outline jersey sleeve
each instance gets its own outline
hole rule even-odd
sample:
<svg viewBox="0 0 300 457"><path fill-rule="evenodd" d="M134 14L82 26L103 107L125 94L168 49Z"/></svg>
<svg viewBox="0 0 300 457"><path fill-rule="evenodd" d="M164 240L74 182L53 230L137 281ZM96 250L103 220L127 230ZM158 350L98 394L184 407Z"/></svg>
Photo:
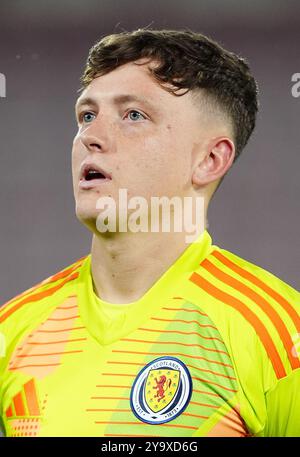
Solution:
<svg viewBox="0 0 300 457"><path fill-rule="evenodd" d="M4 426L1 416L0 417L0 438L5 436L4 430Z"/></svg>
<svg viewBox="0 0 300 457"><path fill-rule="evenodd" d="M300 397L299 393L300 389L300 368L291 373L285 378L279 380L275 387L266 393L265 397L266 401L267 416L267 420L264 432L264 436L273 437L300 437Z"/></svg>

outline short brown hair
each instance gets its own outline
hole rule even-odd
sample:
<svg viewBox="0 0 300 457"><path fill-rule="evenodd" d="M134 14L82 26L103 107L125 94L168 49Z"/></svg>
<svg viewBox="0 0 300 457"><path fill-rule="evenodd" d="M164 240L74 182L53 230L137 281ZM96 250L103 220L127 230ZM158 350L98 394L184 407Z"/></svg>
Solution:
<svg viewBox="0 0 300 457"><path fill-rule="evenodd" d="M232 123L236 150L235 160L246 144L254 128L258 106L257 95L257 85L246 61L235 54L224 49L219 44L205 36L187 29L181 30L162 30L140 29L130 32L123 32L105 36L90 49L84 73L81 78L83 88L87 87L94 78L105 74L124 64L135 61L141 58L148 58L160 64L150 71L159 83L171 83L176 89L166 89L176 95L176 90L185 88L188 90L203 89L210 99L228 115Z"/></svg>

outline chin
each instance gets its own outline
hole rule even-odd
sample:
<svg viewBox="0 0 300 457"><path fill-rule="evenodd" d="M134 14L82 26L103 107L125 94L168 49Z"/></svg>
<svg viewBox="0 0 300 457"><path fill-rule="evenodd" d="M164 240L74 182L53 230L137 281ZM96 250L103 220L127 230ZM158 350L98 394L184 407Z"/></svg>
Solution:
<svg viewBox="0 0 300 457"><path fill-rule="evenodd" d="M76 216L78 220L90 230L94 231L93 228L94 226L96 230L96 228L97 214L98 216L97 210L94 208L89 208L76 205Z"/></svg>

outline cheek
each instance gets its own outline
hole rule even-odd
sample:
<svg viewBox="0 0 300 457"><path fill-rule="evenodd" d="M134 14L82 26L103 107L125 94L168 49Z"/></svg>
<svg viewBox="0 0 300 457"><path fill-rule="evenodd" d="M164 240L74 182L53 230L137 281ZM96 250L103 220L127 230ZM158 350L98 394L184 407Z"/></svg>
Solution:
<svg viewBox="0 0 300 457"><path fill-rule="evenodd" d="M77 135L74 139L71 153L72 169L72 173L74 178L79 172L80 164L82 160L82 154L80 153L79 142Z"/></svg>
<svg viewBox="0 0 300 457"><path fill-rule="evenodd" d="M147 155L150 159L151 167L153 171L162 174L166 173L165 178L177 178L189 172L189 166L190 162L189 157L189 145L183 141L178 141L177 136L179 135L171 135L170 132L166 132L166 135L159 140L161 141L153 142L146 145ZM147 157L145 161L147 164Z"/></svg>
<svg viewBox="0 0 300 457"><path fill-rule="evenodd" d="M191 167L189 157L185 147L179 143L166 132L163 138L163 135L158 139L149 139L139 142L140 147L131 158L130 163L124 164L126 168L120 167L129 171L128 176L124 175L124 179L133 190L143 189L143 193L149 195L170 195L181 194L183 189L188 181Z"/></svg>

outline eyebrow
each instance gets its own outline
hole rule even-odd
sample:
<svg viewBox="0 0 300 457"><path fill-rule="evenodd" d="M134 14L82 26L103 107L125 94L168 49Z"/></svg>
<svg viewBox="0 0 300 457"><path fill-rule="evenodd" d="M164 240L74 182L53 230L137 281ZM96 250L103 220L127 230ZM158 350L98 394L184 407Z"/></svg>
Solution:
<svg viewBox="0 0 300 457"><path fill-rule="evenodd" d="M112 100L113 104L118 105L124 104L130 102L136 102L141 103L148 107L150 109L154 111L157 111L153 104L149 102L146 98L132 94L122 94L112 97L111 102ZM91 97L84 97L80 99L79 98L75 106L75 110L77 111L82 105L97 105L97 100Z"/></svg>

